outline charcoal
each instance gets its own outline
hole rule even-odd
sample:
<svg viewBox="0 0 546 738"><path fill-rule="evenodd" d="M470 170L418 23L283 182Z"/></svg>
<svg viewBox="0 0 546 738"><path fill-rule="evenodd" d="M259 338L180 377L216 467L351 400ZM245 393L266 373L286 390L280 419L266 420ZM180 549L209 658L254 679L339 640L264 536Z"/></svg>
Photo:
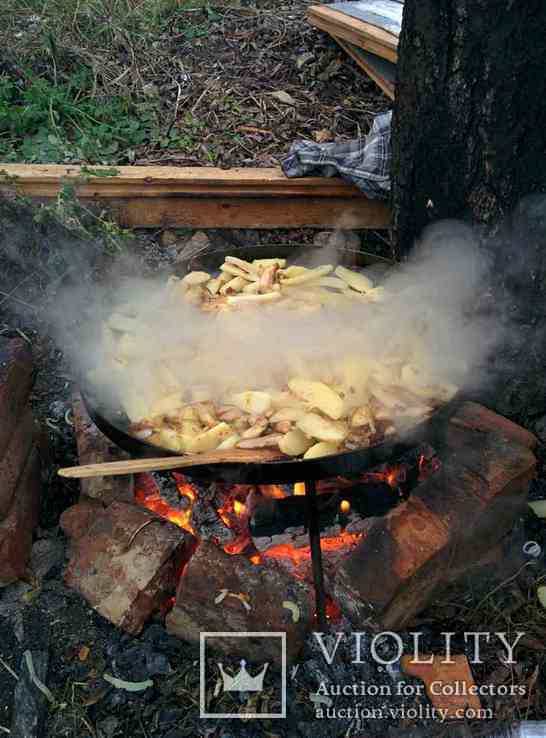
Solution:
<svg viewBox="0 0 546 738"><path fill-rule="evenodd" d="M181 495L176 482L170 472L150 472L157 486L159 493L162 498L171 508L179 510L186 510L191 503L188 497Z"/></svg>
<svg viewBox="0 0 546 738"><path fill-rule="evenodd" d="M219 515L211 504L204 500L198 499L193 503L191 518L191 524L199 539L206 541L212 540L222 545L230 543L235 539L235 532L225 524Z"/></svg>
<svg viewBox="0 0 546 738"><path fill-rule="evenodd" d="M19 679L14 693L13 716L11 727L11 735L15 738L38 738L42 732L42 727L47 709L47 700L44 694L40 691L31 678L26 660L23 655L19 671ZM46 650L31 650L32 661L37 678L45 685L47 681L48 657Z"/></svg>
<svg viewBox="0 0 546 738"><path fill-rule="evenodd" d="M49 579L59 574L63 566L65 553L65 542L61 539L45 538L35 542L32 548L30 563L30 567L34 575L40 580Z"/></svg>

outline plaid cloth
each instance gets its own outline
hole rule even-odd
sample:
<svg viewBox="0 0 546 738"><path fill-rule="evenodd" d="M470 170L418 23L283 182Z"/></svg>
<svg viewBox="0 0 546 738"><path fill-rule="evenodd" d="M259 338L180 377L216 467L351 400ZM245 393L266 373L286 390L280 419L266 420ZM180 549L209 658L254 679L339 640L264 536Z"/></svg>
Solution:
<svg viewBox="0 0 546 738"><path fill-rule="evenodd" d="M316 176L332 177L337 175L354 184L370 198L384 199L389 196L391 185L390 173L391 165L391 147L390 142L392 110L375 117L370 133L365 137L339 143L318 144L307 140L297 142L293 144L286 159L282 163L283 173L289 177Z"/></svg>

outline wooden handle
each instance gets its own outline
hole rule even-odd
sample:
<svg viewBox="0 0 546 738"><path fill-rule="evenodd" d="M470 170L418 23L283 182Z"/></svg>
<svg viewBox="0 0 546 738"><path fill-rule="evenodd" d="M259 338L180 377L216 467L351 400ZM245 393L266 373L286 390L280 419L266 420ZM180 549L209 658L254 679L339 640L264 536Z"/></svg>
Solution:
<svg viewBox="0 0 546 738"><path fill-rule="evenodd" d="M224 463L260 463L285 458L278 450L264 448L248 450L244 449L233 449L228 451L204 453L192 456L181 456L135 459L62 468L57 471L60 476L70 478L92 478L96 477L132 474L155 471L169 470Z"/></svg>

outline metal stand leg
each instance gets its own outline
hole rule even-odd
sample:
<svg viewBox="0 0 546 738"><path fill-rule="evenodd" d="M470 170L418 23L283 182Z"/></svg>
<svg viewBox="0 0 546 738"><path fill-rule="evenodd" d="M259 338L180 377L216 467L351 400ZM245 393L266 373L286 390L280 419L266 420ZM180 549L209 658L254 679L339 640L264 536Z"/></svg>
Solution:
<svg viewBox="0 0 546 738"><path fill-rule="evenodd" d="M316 484L314 480L305 482L309 535L313 576L316 600L316 611L317 623L320 631L325 631L327 625L326 612L326 599L325 595L321 548L316 489Z"/></svg>

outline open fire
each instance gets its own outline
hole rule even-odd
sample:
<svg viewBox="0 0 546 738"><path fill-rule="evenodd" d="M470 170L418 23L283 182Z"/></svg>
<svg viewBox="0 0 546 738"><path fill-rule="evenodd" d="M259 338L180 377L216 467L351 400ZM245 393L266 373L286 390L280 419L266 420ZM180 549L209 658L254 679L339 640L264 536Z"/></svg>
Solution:
<svg viewBox="0 0 546 738"><path fill-rule="evenodd" d="M135 499L137 503L191 533L199 540L211 540L230 555L242 554L257 566L268 560L275 560L287 567L295 577L310 579L311 550L308 541L305 514L305 482L299 482L292 485L240 485L215 484L206 489L179 473L173 472L165 477L146 473L137 475L135 482ZM326 561L337 561L353 550L366 534L367 520L375 514L380 514L407 498L412 488L439 468L439 461L432 447L422 444L399 460L362 474L356 479L335 478L317 483L318 500L323 522L321 529L321 548ZM271 517L271 509L275 515L275 524L280 525L281 535L266 537L254 531L263 529L263 521ZM363 506L363 501L370 492L384 496ZM285 521L287 505L291 508ZM172 498L174 489L179 499Z"/></svg>

